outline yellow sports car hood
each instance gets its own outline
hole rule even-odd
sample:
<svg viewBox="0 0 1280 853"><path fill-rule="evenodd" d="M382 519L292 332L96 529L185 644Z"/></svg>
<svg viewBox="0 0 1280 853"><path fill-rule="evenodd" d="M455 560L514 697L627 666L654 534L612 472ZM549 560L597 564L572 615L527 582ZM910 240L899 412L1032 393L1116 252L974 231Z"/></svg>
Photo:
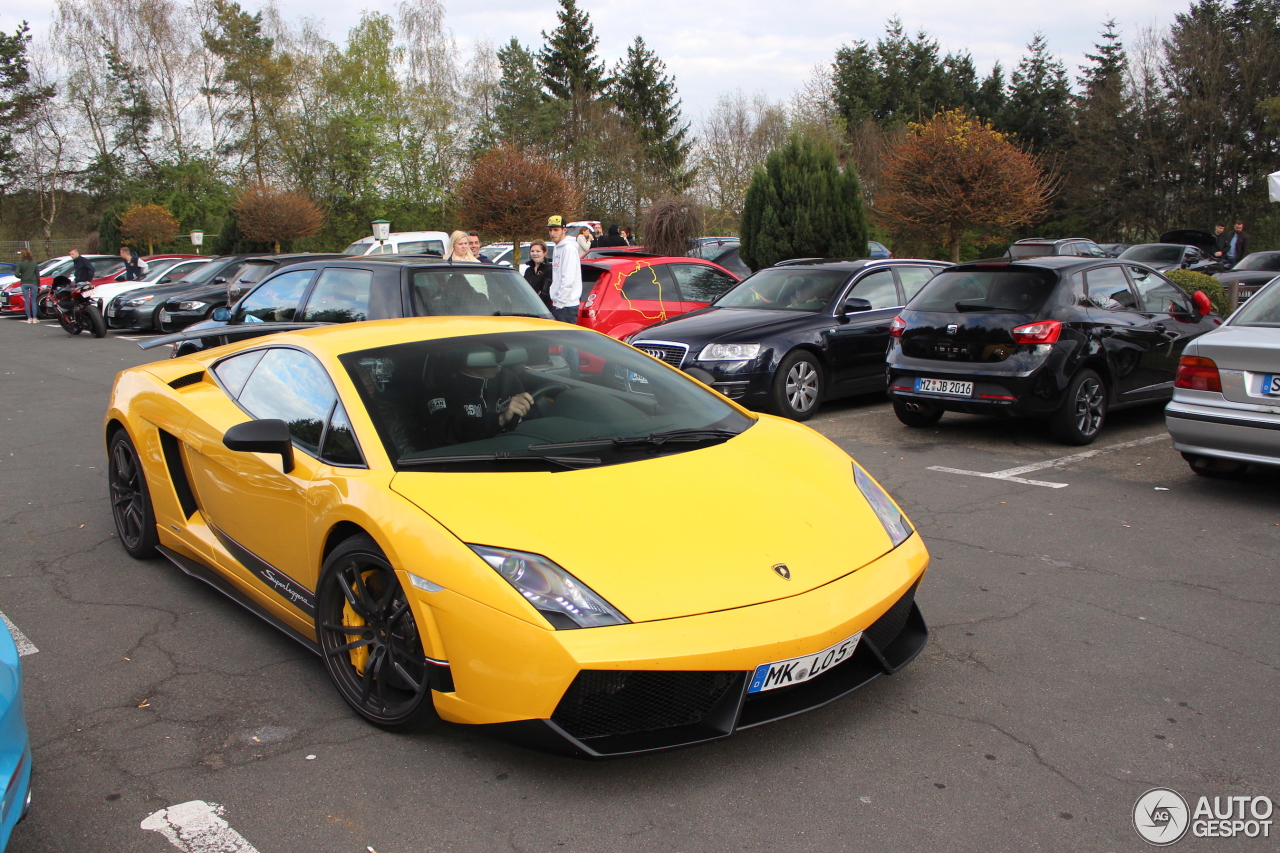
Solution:
<svg viewBox="0 0 1280 853"><path fill-rule="evenodd" d="M401 472L394 477L391 488L426 511L464 542L542 554L560 565L636 623L736 608L804 593L858 569L891 550L891 542L877 516L857 488L848 456L821 436L800 425L764 417L742 434L720 445L598 468L544 472ZM477 556L477 570L488 569Z"/></svg>

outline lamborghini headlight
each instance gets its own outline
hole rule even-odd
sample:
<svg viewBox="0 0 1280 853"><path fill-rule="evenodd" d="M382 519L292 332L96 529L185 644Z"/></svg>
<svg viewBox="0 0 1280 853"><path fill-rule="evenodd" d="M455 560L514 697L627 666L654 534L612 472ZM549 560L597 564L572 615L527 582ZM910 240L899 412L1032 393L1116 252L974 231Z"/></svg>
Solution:
<svg viewBox="0 0 1280 853"><path fill-rule="evenodd" d="M628 619L597 594L555 563L542 555L477 545L468 546L519 592L557 629L586 628L630 623Z"/></svg>
<svg viewBox="0 0 1280 853"><path fill-rule="evenodd" d="M855 463L853 469L856 484L879 518L895 548L907 539L914 531L912 526L905 516L898 509L885 491Z"/></svg>
<svg viewBox="0 0 1280 853"><path fill-rule="evenodd" d="M704 346L696 360L703 361L721 361L750 360L757 357L761 348L761 344L755 343L750 344L730 343L715 343Z"/></svg>

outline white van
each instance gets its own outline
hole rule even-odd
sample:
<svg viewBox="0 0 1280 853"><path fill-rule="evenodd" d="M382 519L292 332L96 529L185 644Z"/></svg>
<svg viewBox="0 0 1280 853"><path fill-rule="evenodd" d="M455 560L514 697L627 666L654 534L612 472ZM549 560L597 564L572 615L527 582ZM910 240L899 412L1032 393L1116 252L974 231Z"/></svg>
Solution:
<svg viewBox="0 0 1280 853"><path fill-rule="evenodd" d="M392 232L386 241L381 244L371 236L363 238L347 247L342 254L349 256L359 256L377 254L417 254L432 253L443 257L446 253L446 247L449 242L449 235L442 231Z"/></svg>

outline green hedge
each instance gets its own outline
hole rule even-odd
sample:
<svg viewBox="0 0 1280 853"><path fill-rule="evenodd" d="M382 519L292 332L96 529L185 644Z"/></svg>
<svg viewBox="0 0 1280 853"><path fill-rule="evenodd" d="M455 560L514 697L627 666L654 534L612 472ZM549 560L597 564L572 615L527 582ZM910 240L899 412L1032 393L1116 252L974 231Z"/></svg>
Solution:
<svg viewBox="0 0 1280 853"><path fill-rule="evenodd" d="M1225 288L1218 280L1204 273L1188 270L1177 270L1166 273L1166 276L1188 292L1193 293L1197 290L1203 291L1209 298L1216 313L1224 319L1231 313Z"/></svg>

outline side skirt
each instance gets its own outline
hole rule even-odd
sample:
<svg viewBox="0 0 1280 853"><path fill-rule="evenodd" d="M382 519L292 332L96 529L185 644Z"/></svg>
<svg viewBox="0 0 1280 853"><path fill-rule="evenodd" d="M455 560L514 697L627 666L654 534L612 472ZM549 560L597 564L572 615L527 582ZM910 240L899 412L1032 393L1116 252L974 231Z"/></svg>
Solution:
<svg viewBox="0 0 1280 853"><path fill-rule="evenodd" d="M160 544L157 549L167 559L187 575L209 585L302 645L317 656L321 653L317 643L299 632L263 608L214 570L194 560L184 556Z"/></svg>

